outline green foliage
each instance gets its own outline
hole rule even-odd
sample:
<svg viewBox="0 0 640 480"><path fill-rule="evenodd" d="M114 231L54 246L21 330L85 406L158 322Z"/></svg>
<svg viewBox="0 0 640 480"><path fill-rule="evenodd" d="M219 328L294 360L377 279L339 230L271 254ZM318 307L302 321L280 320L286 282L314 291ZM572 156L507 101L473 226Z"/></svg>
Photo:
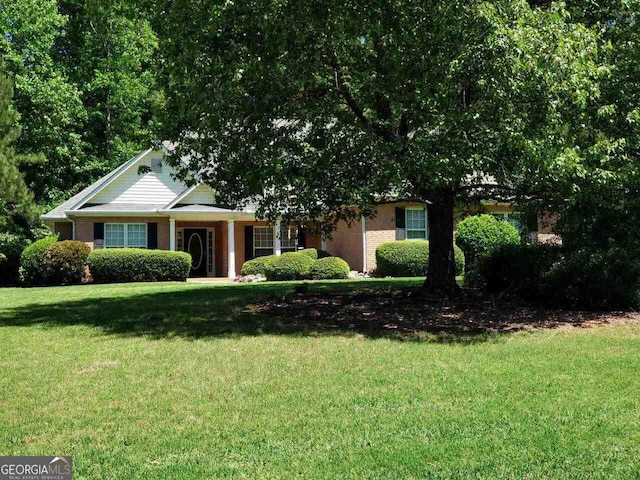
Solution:
<svg viewBox="0 0 640 480"><path fill-rule="evenodd" d="M376 250L376 260L377 268L383 276L402 277L425 276L429 257L429 242L418 240L404 240L384 243L378 246ZM465 266L465 256L460 248L454 245L455 275L463 275Z"/></svg>
<svg viewBox="0 0 640 480"><path fill-rule="evenodd" d="M185 281L188 276L191 266L191 256L184 252L127 248L93 250L88 259L89 269L94 282L103 283L170 281Z"/></svg>
<svg viewBox="0 0 640 480"><path fill-rule="evenodd" d="M606 249L596 248L583 248L572 250L556 246L540 245L513 246L502 247L481 261L481 274L488 290L494 293L507 292L544 305L585 309L608 310L618 308L638 308L640 304L640 262L636 253L616 247Z"/></svg>
<svg viewBox="0 0 640 480"><path fill-rule="evenodd" d="M520 243L520 235L517 229L508 222L496 219L494 216L487 214L467 217L458 224L456 230L456 242L463 251L469 264L473 264L481 257L488 254L505 245L516 245Z"/></svg>
<svg viewBox="0 0 640 480"><path fill-rule="evenodd" d="M50 246L44 256L44 271L45 283L51 285L65 285L82 283L88 280L88 275L87 260L91 250L89 246L83 242L67 240L55 243Z"/></svg>
<svg viewBox="0 0 640 480"><path fill-rule="evenodd" d="M495 189L478 186L470 190L467 179L491 177L508 188L528 189L542 178L579 174L581 158L573 147L580 132L573 127L588 103L598 95L598 48L592 31L573 21L559 1L540 9L523 0L503 2L449 2L426 7L422 2L390 1L378 3L327 0L313 5L303 2L170 3L164 6L156 24L162 68L159 75L168 97L163 114L162 137L176 142L175 165L183 155L191 155L190 168L207 171L206 182L215 187L218 200L233 207L248 198L258 198L258 214L274 219L286 211L287 217L331 222L371 214L379 197L390 192L428 202L434 238L449 236L455 198L471 190L490 195ZM431 255L436 262L446 261L451 251ZM445 263L435 269L446 269L450 285L454 283L453 273ZM450 242L436 242L434 249L450 249ZM249 117L253 128L245 127ZM445 218L435 218L439 210Z"/></svg>
<svg viewBox="0 0 640 480"><path fill-rule="evenodd" d="M26 185L23 175L19 170L21 166L31 163L34 159L16 154L14 145L20 136L20 129L18 125L19 117L12 104L13 90L11 83L6 76L0 75L0 232L5 231L26 234L30 226L37 221L37 213L33 200L33 195Z"/></svg>
<svg viewBox="0 0 640 480"><path fill-rule="evenodd" d="M281 255L271 262L267 262L265 270L267 280L279 281L303 279L308 277L311 268L315 261L310 255L298 252L289 252Z"/></svg>
<svg viewBox="0 0 640 480"><path fill-rule="evenodd" d="M304 248L306 249L299 250L296 252L306 255L315 260L319 258L319 255L317 249L313 248Z"/></svg>
<svg viewBox="0 0 640 480"><path fill-rule="evenodd" d="M19 268L20 280L24 283L30 285L41 285L46 283L46 279L45 257L47 252L51 246L57 242L57 236L51 236L39 240L26 247L22 253L20 261L20 270Z"/></svg>
<svg viewBox="0 0 640 480"><path fill-rule="evenodd" d="M316 260L311 267L309 274L310 278L315 280L338 279L344 279L348 278L350 268L347 262L338 257L325 257Z"/></svg>
<svg viewBox="0 0 640 480"><path fill-rule="evenodd" d="M28 244L28 242L24 236L15 234L4 233L0 233L0 255L4 258L0 263L0 285L16 284L19 278L18 274L19 270L21 254Z"/></svg>
<svg viewBox="0 0 640 480"><path fill-rule="evenodd" d="M248 275L261 275L266 276L266 268L267 264L272 262L276 260L277 256L275 255L269 255L255 258L244 263L241 269L241 275L245 276Z"/></svg>

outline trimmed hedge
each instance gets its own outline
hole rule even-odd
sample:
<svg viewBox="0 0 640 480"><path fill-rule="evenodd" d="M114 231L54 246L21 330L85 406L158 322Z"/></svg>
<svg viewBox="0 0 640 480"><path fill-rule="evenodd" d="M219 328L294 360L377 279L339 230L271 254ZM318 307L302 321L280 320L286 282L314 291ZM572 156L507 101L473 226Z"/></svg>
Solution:
<svg viewBox="0 0 640 480"><path fill-rule="evenodd" d="M185 281L188 276L191 266L191 256L184 252L127 248L119 248L115 249L101 249L92 251L88 259L89 268L94 281L98 283L160 281Z"/></svg>
<svg viewBox="0 0 640 480"><path fill-rule="evenodd" d="M309 272L309 277L314 280L335 279L344 279L348 278L350 268L347 262L339 257L325 257L317 260L313 263Z"/></svg>
<svg viewBox="0 0 640 480"><path fill-rule="evenodd" d="M29 243L27 239L20 235L5 233L0 233L0 285L12 285L17 283L19 278L19 271L21 254Z"/></svg>
<svg viewBox="0 0 640 480"><path fill-rule="evenodd" d="M52 244L44 255L44 269L45 283L50 284L76 284L85 282L89 279L87 264L87 260L91 251L90 247L83 242L79 241L63 241Z"/></svg>
<svg viewBox="0 0 640 480"><path fill-rule="evenodd" d="M425 276L429 257L429 242L421 240L404 240L384 243L378 246L376 250L376 258L377 268L383 276L400 277L418 277ZM465 257L462 251L458 246L454 244L455 267L456 275L463 275L465 267Z"/></svg>
<svg viewBox="0 0 640 480"><path fill-rule="evenodd" d="M266 276L266 265L278 258L274 255L269 255L255 258L246 262L242 265L241 271L241 275L245 276L250 275L261 275Z"/></svg>
<svg viewBox="0 0 640 480"><path fill-rule="evenodd" d="M488 291L495 293L507 292L543 305L598 310L608 310L618 308L640 308L640 262L637 254L617 247L607 248L586 248L571 250L558 246L542 245L503 246L480 262L480 275Z"/></svg>
<svg viewBox="0 0 640 480"><path fill-rule="evenodd" d="M318 251L314 248L305 248L294 253L300 253L306 255L315 260L319 259ZM295 252L291 252L289 253L293 253Z"/></svg>
<svg viewBox="0 0 640 480"><path fill-rule="evenodd" d="M299 252L289 252L281 255L271 262L267 262L265 271L267 280L273 281L294 280L303 279L308 277L311 268L315 261L310 255Z"/></svg>
<svg viewBox="0 0 640 480"><path fill-rule="evenodd" d="M46 281L45 256L51 246L57 242L57 236L50 236L37 241L26 247L22 253L20 260L20 268L19 272L21 281L29 285L43 285Z"/></svg>
<svg viewBox="0 0 640 480"><path fill-rule="evenodd" d="M520 244L520 234L516 228L508 222L496 219L493 215L485 214L467 217L457 225L456 232L456 242L463 251L467 261L470 265L475 263L479 259L484 256L493 252L497 249L505 245L516 245Z"/></svg>

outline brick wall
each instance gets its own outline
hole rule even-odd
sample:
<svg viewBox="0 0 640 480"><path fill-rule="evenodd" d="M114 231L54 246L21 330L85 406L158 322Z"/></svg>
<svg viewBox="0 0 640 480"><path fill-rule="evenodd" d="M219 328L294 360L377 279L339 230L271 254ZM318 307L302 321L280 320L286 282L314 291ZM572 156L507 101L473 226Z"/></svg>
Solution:
<svg viewBox="0 0 640 480"><path fill-rule="evenodd" d="M327 251L331 254L343 258L349 265L351 270L363 271L362 228L360 221L353 222L350 226L345 221L341 221L332 235L332 239L327 239Z"/></svg>

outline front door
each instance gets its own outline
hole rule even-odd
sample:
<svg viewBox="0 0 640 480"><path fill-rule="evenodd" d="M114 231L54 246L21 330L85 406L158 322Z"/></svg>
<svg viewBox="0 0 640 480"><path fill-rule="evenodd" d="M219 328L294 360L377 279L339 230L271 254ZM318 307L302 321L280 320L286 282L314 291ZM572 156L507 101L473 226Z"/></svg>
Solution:
<svg viewBox="0 0 640 480"><path fill-rule="evenodd" d="M206 239L207 230L203 228L184 228L184 249L192 256L192 264L190 274L191 277L207 277L207 237Z"/></svg>

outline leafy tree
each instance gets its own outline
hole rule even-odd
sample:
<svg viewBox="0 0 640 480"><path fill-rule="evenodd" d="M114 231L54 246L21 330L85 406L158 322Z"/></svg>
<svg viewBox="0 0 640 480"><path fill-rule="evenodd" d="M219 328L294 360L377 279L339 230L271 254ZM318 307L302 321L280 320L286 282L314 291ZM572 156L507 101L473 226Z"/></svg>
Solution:
<svg viewBox="0 0 640 480"><path fill-rule="evenodd" d="M81 90L81 99L87 114L87 121L83 133L86 157L104 170L111 169L150 144L149 123L152 119L152 109L157 96L155 84L155 74L151 67L157 41L146 14L134 0L73 0L59 2L59 10L67 19L65 26L65 35L60 39L59 60L64 66L69 77Z"/></svg>
<svg viewBox="0 0 640 480"><path fill-rule="evenodd" d="M524 0L502 1L407 2L394 0L309 2L298 0L227 2L177 0L156 6L161 58L159 72L168 97L161 135L178 143L173 161L185 153L203 180L215 188L220 201L236 206L247 199L259 199L259 213L274 219L284 210L286 218L308 218L335 221L373 213L376 199L398 195L427 202L431 248L426 287L451 293L456 290L452 231L454 201L469 192L520 186L529 194L540 187L540 178L573 175L581 162L573 147L575 134L567 118L578 118L588 101L596 95L597 51L592 32L571 20L561 4L533 8Z"/></svg>
<svg viewBox="0 0 640 480"><path fill-rule="evenodd" d="M26 154L46 152L47 161L33 165L25 172L28 185L36 192L38 202L50 204L62 199L75 189L76 185L91 176L91 166L84 165L82 151L83 146L81 132L84 113L77 88L67 79L62 66L53 59L56 43L63 31L65 19L58 11L56 2L48 0L6 0L0 8L0 55L4 60L5 71L11 72L15 80L15 107L21 115L22 134L15 144L16 151Z"/></svg>
<svg viewBox="0 0 640 480"><path fill-rule="evenodd" d="M40 157L17 155L14 148L14 144L19 137L21 131L17 125L19 116L11 104L13 93L12 82L5 76L0 76L0 233L28 236L31 224L37 220L37 211L33 202L33 196L27 187L19 167L25 164L31 165L40 160Z"/></svg>

